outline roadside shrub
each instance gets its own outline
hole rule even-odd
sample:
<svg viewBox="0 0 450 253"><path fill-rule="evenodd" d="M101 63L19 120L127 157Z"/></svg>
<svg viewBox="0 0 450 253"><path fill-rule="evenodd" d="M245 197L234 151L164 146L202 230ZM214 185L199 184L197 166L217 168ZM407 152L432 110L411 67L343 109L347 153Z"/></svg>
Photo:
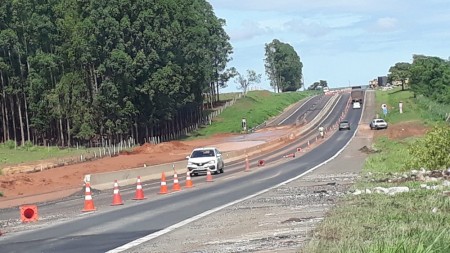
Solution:
<svg viewBox="0 0 450 253"><path fill-rule="evenodd" d="M450 167L450 128L447 126L436 126L424 136L424 138L419 139L415 142L408 148L408 152L411 154L412 158L409 165L412 168L419 168L424 167L428 169L444 169Z"/></svg>
<svg viewBox="0 0 450 253"><path fill-rule="evenodd" d="M0 192L0 197L3 197L4 196L3 192Z"/></svg>
<svg viewBox="0 0 450 253"><path fill-rule="evenodd" d="M5 146L10 149L15 149L16 147L16 142L12 140L9 140L5 142L4 145Z"/></svg>
<svg viewBox="0 0 450 253"><path fill-rule="evenodd" d="M26 141L24 144L25 149L28 150L32 149L34 145L33 144L31 141Z"/></svg>
<svg viewBox="0 0 450 253"><path fill-rule="evenodd" d="M423 109L422 113L424 117L424 118L436 121L439 121L446 120L447 113L450 112L450 105L448 104L442 104L423 96L422 94L415 99L415 101L419 107Z"/></svg>

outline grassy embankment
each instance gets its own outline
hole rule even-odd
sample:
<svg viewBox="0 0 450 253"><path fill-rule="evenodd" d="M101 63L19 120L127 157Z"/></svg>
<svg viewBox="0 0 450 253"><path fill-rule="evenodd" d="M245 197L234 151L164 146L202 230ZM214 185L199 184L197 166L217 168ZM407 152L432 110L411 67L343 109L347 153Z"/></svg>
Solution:
<svg viewBox="0 0 450 253"><path fill-rule="evenodd" d="M299 101L302 99L317 93L313 91L294 92L286 93L275 93L268 91L249 91L247 96L240 99L232 106L226 109L217 117L212 122L212 124L191 134L189 138L202 138L211 136L215 134L224 133L238 133L242 131L241 122L242 118L246 118L247 122L247 128L250 129L261 124L269 118L277 115L290 105Z"/></svg>
<svg viewBox="0 0 450 253"><path fill-rule="evenodd" d="M1 173L1 168L11 165L24 163L33 161L51 159L64 157L71 156L76 156L88 153L90 150L83 148L69 148L61 149L57 147L50 146L50 147L28 145L22 146L16 146L14 142L10 141L5 143L0 144L0 175Z"/></svg>
<svg viewBox="0 0 450 253"><path fill-rule="evenodd" d="M335 208L317 229L314 238L301 252L400 252L404 253L441 252L450 252L450 197L442 195L442 190L424 190L419 186L424 182L410 181L400 183L376 182L380 178L389 178L395 173L402 173L411 169L405 166L411 157L407 148L415 139L392 140L382 137L374 140L374 147L381 152L369 156L364 166L362 179L354 185L354 189L371 189L378 186L385 187L408 186L412 191L391 196L380 194L347 195ZM398 101L404 101L404 113L399 115L398 108L393 108L385 119L391 124L407 121L419 121L432 125L436 123L435 119L442 119L442 111L449 110L450 108L437 108L430 110L427 105L432 103L421 98L414 100L412 92L395 90L390 92L377 91L377 105L385 103L390 107L398 105ZM429 182L428 185L435 185L442 184L442 182Z"/></svg>

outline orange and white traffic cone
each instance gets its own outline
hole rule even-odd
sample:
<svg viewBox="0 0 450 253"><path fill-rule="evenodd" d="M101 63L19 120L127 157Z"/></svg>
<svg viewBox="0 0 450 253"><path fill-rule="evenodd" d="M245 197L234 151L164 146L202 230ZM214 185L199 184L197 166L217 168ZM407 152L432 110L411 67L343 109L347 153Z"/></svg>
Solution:
<svg viewBox="0 0 450 253"><path fill-rule="evenodd" d="M174 191L180 191L181 189L181 187L179 183L178 177L176 172L174 172L174 181L172 189Z"/></svg>
<svg viewBox="0 0 450 253"><path fill-rule="evenodd" d="M248 155L246 155L245 164L245 172L250 172L250 167L249 162Z"/></svg>
<svg viewBox="0 0 450 253"><path fill-rule="evenodd" d="M213 182L213 178L210 170L208 169L207 171L206 182Z"/></svg>
<svg viewBox="0 0 450 253"><path fill-rule="evenodd" d="M119 192L119 186L117 180L115 180L114 183L113 197L112 206L119 205L123 205L123 202L121 196Z"/></svg>
<svg viewBox="0 0 450 253"><path fill-rule="evenodd" d="M194 187L192 180L191 181L190 171L187 171L186 178L186 182L185 186L186 188L190 188Z"/></svg>
<svg viewBox="0 0 450 253"><path fill-rule="evenodd" d="M143 188L142 188L140 176L137 177L137 182L135 196L133 199L134 200L142 200L147 199L144 196Z"/></svg>
<svg viewBox="0 0 450 253"><path fill-rule="evenodd" d="M85 191L85 198L84 207L82 210L82 212L85 212L96 211L91 193L90 183L88 182L86 182Z"/></svg>
<svg viewBox="0 0 450 253"><path fill-rule="evenodd" d="M168 193L168 189L167 187L165 174L166 173L162 172L161 181L160 191L159 194L166 194Z"/></svg>

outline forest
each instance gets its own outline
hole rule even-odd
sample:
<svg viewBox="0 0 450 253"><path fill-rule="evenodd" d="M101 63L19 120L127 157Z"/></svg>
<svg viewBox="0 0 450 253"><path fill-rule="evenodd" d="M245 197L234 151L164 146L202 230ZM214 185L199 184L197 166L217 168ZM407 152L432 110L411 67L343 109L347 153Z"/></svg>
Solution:
<svg viewBox="0 0 450 253"><path fill-rule="evenodd" d="M23 146L27 142L37 145L73 146L74 142L92 145L106 139L113 143L130 138L140 142L154 136L178 132L198 123L202 116L206 101L211 107L219 98L219 88L225 86L230 76L227 67L233 49L224 28L225 20L217 18L212 7L206 0L59 0L1 0L0 5L0 142L12 140Z"/></svg>

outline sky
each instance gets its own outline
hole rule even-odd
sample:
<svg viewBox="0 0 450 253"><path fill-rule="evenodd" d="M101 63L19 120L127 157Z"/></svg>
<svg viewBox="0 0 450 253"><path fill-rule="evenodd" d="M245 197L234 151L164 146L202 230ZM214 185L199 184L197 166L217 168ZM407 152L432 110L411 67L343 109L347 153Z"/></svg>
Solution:
<svg viewBox="0 0 450 253"><path fill-rule="evenodd" d="M448 60L450 55L450 0L274 0L209 0L217 17L226 20L225 30L229 36L234 52L228 67L234 66L240 73L245 74L247 70L253 70L262 75L261 83L254 85L255 88L272 90L266 75L264 65L264 46L275 38L294 47L303 65L302 71L306 87L317 81L325 80L331 88L359 85L368 85L369 81L388 74L389 68L399 62L411 62L414 54L439 57ZM227 88L222 89L221 92L238 91L235 81L230 81Z"/></svg>

